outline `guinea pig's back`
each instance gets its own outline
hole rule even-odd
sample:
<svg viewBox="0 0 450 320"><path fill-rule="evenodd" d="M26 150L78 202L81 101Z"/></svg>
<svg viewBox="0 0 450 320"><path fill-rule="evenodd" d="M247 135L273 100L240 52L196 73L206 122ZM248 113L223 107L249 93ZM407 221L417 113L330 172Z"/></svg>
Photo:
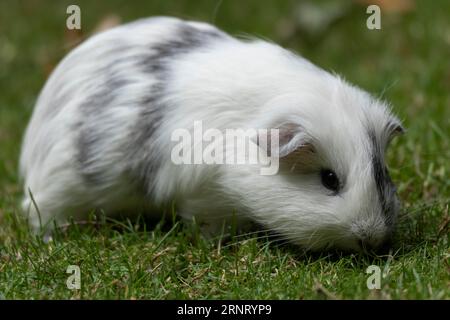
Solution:
<svg viewBox="0 0 450 320"><path fill-rule="evenodd" d="M125 90L134 88L133 99L143 95L148 89L139 91L138 86L151 88L152 84L155 80L152 73L144 71L145 67L144 63L152 49L152 43L168 38L178 20L169 18L152 18L141 20L95 35L70 52L58 65L50 76L40 94L34 109L33 115L28 127L22 149L21 164L21 172L23 176L27 174L27 168L33 164L38 165L48 153L57 140L65 139L74 134L82 123L91 119L92 113L111 111L116 106L119 99L132 98L121 95ZM33 158L30 164L25 160ZM90 112L89 117L83 117ZM44 143L49 148L43 148Z"/></svg>
<svg viewBox="0 0 450 320"><path fill-rule="evenodd" d="M105 203L119 209L125 198L131 203L137 203L135 197L147 195L151 190L151 180L161 161L156 144L152 142L158 131L164 115L162 79L167 65L173 56L201 45L205 38L220 37L223 33L204 23L186 22L173 18L157 17L138 21L114 28L92 37L68 54L54 70L40 94L24 138L20 163L20 170L25 189L24 209L34 211L30 191L43 216L53 216L69 207L98 206L103 208Z"/></svg>

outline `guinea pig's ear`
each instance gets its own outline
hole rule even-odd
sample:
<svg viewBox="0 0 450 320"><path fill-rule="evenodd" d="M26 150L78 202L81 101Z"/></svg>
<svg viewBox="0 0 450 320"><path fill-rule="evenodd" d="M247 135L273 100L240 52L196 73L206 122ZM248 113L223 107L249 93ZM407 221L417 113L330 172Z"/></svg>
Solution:
<svg viewBox="0 0 450 320"><path fill-rule="evenodd" d="M257 142L258 146L266 150L268 156L277 156L280 158L284 158L294 154L299 155L302 153L313 153L314 150L311 139L307 133L297 124L291 123L285 123L267 131L267 135L259 133ZM273 143L272 138L278 138L278 144ZM278 147L278 151L272 149L276 144Z"/></svg>
<svg viewBox="0 0 450 320"><path fill-rule="evenodd" d="M406 132L405 131L404 127L400 124L396 124L394 128L393 128L391 132L391 136L395 136L402 135Z"/></svg>
<svg viewBox="0 0 450 320"><path fill-rule="evenodd" d="M319 170L320 161L318 161L318 155L314 146L312 137L300 126L294 123L285 123L275 127L277 134L273 135L273 131L269 130L264 134L258 133L258 146L264 150L269 157L274 156L280 158L280 171L288 170L290 174L295 173L305 174ZM271 142L272 137L278 138L278 145ZM272 150L272 147L277 147L276 150Z"/></svg>
<svg viewBox="0 0 450 320"><path fill-rule="evenodd" d="M388 124L387 128L388 142L389 143L392 139L405 133L405 129L404 128L399 121L395 120Z"/></svg>

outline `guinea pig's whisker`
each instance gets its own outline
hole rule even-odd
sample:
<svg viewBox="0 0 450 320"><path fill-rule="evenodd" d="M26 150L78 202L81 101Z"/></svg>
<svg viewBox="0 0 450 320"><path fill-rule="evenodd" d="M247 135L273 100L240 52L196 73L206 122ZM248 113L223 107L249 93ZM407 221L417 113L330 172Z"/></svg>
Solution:
<svg viewBox="0 0 450 320"><path fill-rule="evenodd" d="M231 247L236 245L241 244L248 242L252 240L256 240L265 239L265 237L258 237L260 238L255 238L243 239L238 241L234 241L222 247L222 248L226 248ZM280 241L289 240L287 239L280 238L280 239L273 237L276 239L269 240L265 242L268 243L268 244Z"/></svg>
<svg viewBox="0 0 450 320"><path fill-rule="evenodd" d="M264 233L267 233L267 236L270 235L271 231L272 232L274 231L270 229L262 229L264 230L259 230L251 232L244 233L236 235L235 238L240 238L252 235ZM261 236L264 237L264 235Z"/></svg>
<svg viewBox="0 0 450 320"><path fill-rule="evenodd" d="M237 241L236 241L223 247L227 247L241 243L243 243L250 240L255 240L268 239L267 243L275 243L279 242L286 243L291 243L296 241L294 240L304 240L309 238L311 236L305 237L300 237L298 236L298 232L284 232L280 231L280 233L276 233L268 234L260 236L248 238L249 239L244 239Z"/></svg>
<svg viewBox="0 0 450 320"><path fill-rule="evenodd" d="M236 242L242 242L252 240L258 240L274 238L280 237L281 236L277 234L273 234L271 235L265 235L261 236L253 237L247 239L243 239L235 241Z"/></svg>

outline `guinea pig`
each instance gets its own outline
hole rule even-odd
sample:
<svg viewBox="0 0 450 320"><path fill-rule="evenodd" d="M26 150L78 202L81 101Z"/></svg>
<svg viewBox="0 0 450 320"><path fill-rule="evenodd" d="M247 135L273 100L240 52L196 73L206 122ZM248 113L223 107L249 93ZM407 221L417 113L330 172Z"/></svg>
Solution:
<svg viewBox="0 0 450 320"><path fill-rule="evenodd" d="M39 96L22 145L20 172L25 189L22 207L32 226L38 228L67 222L69 218L83 219L95 209L107 214L146 212L151 215L175 203L177 212L184 219L197 221L211 234L217 234L233 221L243 228L249 223L255 223L306 249L318 251L332 248L361 251L381 247L391 237L399 209L399 202L385 163L384 154L391 139L403 131L400 121L391 113L389 105L278 45L257 39L238 39L206 23L184 21L166 16L135 21L95 35L70 52L53 71ZM179 164L174 161L175 134L180 128L192 133L198 121L206 129L214 129L216 133L238 128L276 130L278 138L276 155L280 161L277 174L261 174L262 163L229 164L196 162ZM269 156L271 151L258 131L251 141L258 146L258 154ZM188 156L199 143L182 143ZM228 152L228 143L224 142L223 152Z"/></svg>

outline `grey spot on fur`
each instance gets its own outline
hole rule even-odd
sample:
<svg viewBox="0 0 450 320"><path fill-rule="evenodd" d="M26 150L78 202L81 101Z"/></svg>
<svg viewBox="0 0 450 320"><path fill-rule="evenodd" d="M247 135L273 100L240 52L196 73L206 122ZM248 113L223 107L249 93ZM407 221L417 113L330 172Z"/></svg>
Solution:
<svg viewBox="0 0 450 320"><path fill-rule="evenodd" d="M150 73L153 75L157 74L162 77L167 71L167 62L175 56L184 54L204 46L212 40L215 39L220 39L226 35L217 30L202 30L183 24L179 26L179 30L176 34L176 38L161 43L150 48L151 53L149 57L145 57L142 62L142 66L146 72Z"/></svg>
<svg viewBox="0 0 450 320"><path fill-rule="evenodd" d="M140 108L138 122L132 124L131 133L126 145L122 146L123 154L123 160L127 167L125 174L144 192L151 192L152 180L161 164L159 153L153 146L154 135L163 120L165 106L163 100L169 75L169 65L177 57L206 46L214 39L219 39L227 35L217 30L201 30L181 22L177 30L169 39L161 39L160 44L154 44L148 48L148 54L132 57L122 54L129 49L123 44L113 49L114 60L98 70L98 88L95 94L88 96L80 107L82 114L82 120L77 124L79 133L77 144L77 161L80 172L87 183L94 185L104 184L107 178L97 164L98 155L97 144L108 139L108 134L101 125L110 114L109 110L115 106L115 101L124 86L128 85L133 81L124 76L123 70L131 64L135 63L135 70L156 79L155 84L148 88L147 94L134 103Z"/></svg>
<svg viewBox="0 0 450 320"><path fill-rule="evenodd" d="M132 135L132 142L129 149L130 161L133 165L130 171L134 173L134 178L139 179L147 192L151 192L151 181L161 164L161 160L158 151L154 151L152 147L152 140L162 121L166 107L163 100L170 72L169 67L171 62L178 57L193 51L206 47L215 39L219 39L227 35L217 30L201 30L183 23L179 25L179 30L175 32L173 38L161 42L149 48L149 54L138 61L138 66L143 72L155 77L157 82L148 90L148 94L141 103L143 107L140 114L139 121L136 125Z"/></svg>
<svg viewBox="0 0 450 320"><path fill-rule="evenodd" d="M383 159L383 151L380 144L377 140L375 132L373 130L369 130L369 134L370 140L372 144L372 164L375 183L376 185L377 193L381 206L382 211L385 216L387 225L390 226L394 223L396 210L396 188L392 181L386 166Z"/></svg>
<svg viewBox="0 0 450 320"><path fill-rule="evenodd" d="M106 141L109 137L102 124L105 123L110 115L110 108L114 107L114 103L120 94L122 88L130 84L131 80L125 77L120 71L125 67L131 57L121 55L121 52L128 49L125 44L120 44L107 54L114 54L117 58L99 67L96 71L97 76L95 80L96 89L94 94L86 96L80 107L81 116L79 121L75 130L78 131L76 159L79 171L87 183L93 185L100 185L105 183L106 177L104 173L97 164L99 155L98 146L101 141Z"/></svg>
<svg viewBox="0 0 450 320"><path fill-rule="evenodd" d="M109 106L113 104L116 98L117 92L119 92L120 88L128 84L128 81L109 75L101 86L99 91L95 94L86 98L84 102L80 107L83 114L82 120L78 123L79 133L77 142L78 146L77 161L81 173L87 182L91 184L101 184L105 179L96 167L96 160L98 156L98 145L101 140L109 138L103 130L101 123L105 122L104 118L108 116L107 111Z"/></svg>

